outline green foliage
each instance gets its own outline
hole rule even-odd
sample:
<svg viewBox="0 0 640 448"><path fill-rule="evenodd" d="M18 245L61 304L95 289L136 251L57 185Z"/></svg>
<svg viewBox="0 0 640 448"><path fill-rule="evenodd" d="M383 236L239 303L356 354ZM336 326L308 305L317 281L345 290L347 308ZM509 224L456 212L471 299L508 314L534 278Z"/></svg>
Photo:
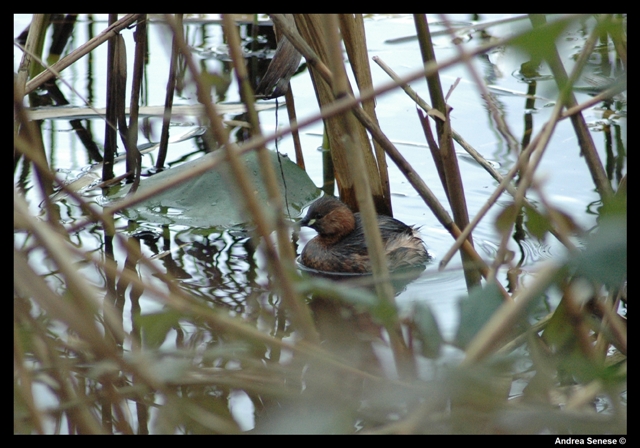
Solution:
<svg viewBox="0 0 640 448"><path fill-rule="evenodd" d="M626 214L607 214L601 219L599 227L587 240L585 250L569 262L570 267L574 268L576 275L582 276L590 280L602 283L611 287L617 287L627 278L627 225Z"/></svg>
<svg viewBox="0 0 640 448"><path fill-rule="evenodd" d="M176 311L169 310L161 312L136 316L136 321L141 329L142 333L143 343L146 348L153 349L159 348L165 340L169 331L178 326L183 314Z"/></svg>
<svg viewBox="0 0 640 448"><path fill-rule="evenodd" d="M414 308L412 319L414 334L420 342L420 350L423 355L428 358L434 359L439 357L444 340L437 322L430 308L425 304L421 303L417 303Z"/></svg>
<svg viewBox="0 0 640 448"><path fill-rule="evenodd" d="M511 385L511 372L513 371L514 357L500 357L496 356L486 361L467 368L451 368L448 372L446 384L451 391L451 397L456 406L471 406L489 412L503 406Z"/></svg>
<svg viewBox="0 0 640 448"><path fill-rule="evenodd" d="M161 434L175 434L178 428L188 434L238 433L239 429L231 416L227 402L228 398L227 393L213 388L192 388L184 390L184 395L172 399L170 405L162 406L159 411L155 424L155 432Z"/></svg>
<svg viewBox="0 0 640 448"><path fill-rule="evenodd" d="M561 228L563 232L568 232L573 233L578 231L578 227L572 218L564 212L556 208L552 208L544 213L540 213L537 209L529 206L524 207L526 219L525 225L530 234L535 237L538 241L543 241L547 235L554 227L554 223ZM548 213L553 213L554 220L552 220Z"/></svg>
<svg viewBox="0 0 640 448"><path fill-rule="evenodd" d="M480 330L487 322L498 308L502 305L503 299L498 287L493 282L482 287L478 287L471 290L468 297L459 301L460 317L460 321L455 338L455 344L462 348L466 348Z"/></svg>
<svg viewBox="0 0 640 448"><path fill-rule="evenodd" d="M525 226L529 233L539 241L543 241L555 225L561 227L563 232L577 232L579 228L570 216L564 212L556 208L542 212L527 204L523 207L525 218ZM501 211L496 218L495 225L500 234L510 230L513 223L515 222L519 212L514 203L511 203ZM552 220L550 214L554 214Z"/></svg>
<svg viewBox="0 0 640 448"><path fill-rule="evenodd" d="M315 277L307 277L298 283L299 290L302 294L309 295L316 295L333 300L336 300L352 306L359 311L368 313L379 323L386 325L394 321L397 316L397 309L386 302L381 300L369 289L362 287L356 287L345 285L326 279Z"/></svg>
<svg viewBox="0 0 640 448"><path fill-rule="evenodd" d="M202 74L203 82L208 86L210 90L214 89L214 90L222 100L226 94L231 83L231 78L230 74L226 73L221 74L204 71Z"/></svg>
<svg viewBox="0 0 640 448"><path fill-rule="evenodd" d="M514 203L511 203L501 211L496 218L495 223L496 230L501 234L510 230L518 214L518 211Z"/></svg>
<svg viewBox="0 0 640 448"><path fill-rule="evenodd" d="M544 216L540 213L533 207L525 207L526 219L525 223L526 227L530 234L540 241L544 240L546 235L552 227L549 221L548 217Z"/></svg>
<svg viewBox="0 0 640 448"><path fill-rule="evenodd" d="M563 19L555 20L542 26L533 29L527 32L518 35L511 42L513 46L527 53L533 61L539 61L543 60L556 51L555 43L575 18L571 19Z"/></svg>
<svg viewBox="0 0 640 448"><path fill-rule="evenodd" d="M578 339L579 330L575 326L578 322L575 317L567 311L566 300L563 300L553 314L544 331L542 337L553 353L553 367L559 371L560 379L572 383L574 378L578 378L582 381L590 381L600 376L603 370L602 365L589 358L590 354L581 349Z"/></svg>
<svg viewBox="0 0 640 448"><path fill-rule="evenodd" d="M618 218L622 220L626 220L627 214L627 198L626 193L622 192L618 192L618 193L604 201L601 208L598 211L600 219L611 218Z"/></svg>

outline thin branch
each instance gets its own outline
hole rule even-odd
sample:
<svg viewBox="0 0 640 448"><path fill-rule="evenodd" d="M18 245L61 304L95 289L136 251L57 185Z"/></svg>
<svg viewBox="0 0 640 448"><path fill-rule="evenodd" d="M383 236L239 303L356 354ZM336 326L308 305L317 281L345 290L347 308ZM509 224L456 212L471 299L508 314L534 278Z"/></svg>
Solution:
<svg viewBox="0 0 640 448"><path fill-rule="evenodd" d="M50 67L45 67L45 71L41 73L26 84L24 92L25 95L31 92L53 77L58 77L62 71L97 47L117 35L123 29L127 27L137 20L142 14L128 14L111 25L97 36L79 47Z"/></svg>

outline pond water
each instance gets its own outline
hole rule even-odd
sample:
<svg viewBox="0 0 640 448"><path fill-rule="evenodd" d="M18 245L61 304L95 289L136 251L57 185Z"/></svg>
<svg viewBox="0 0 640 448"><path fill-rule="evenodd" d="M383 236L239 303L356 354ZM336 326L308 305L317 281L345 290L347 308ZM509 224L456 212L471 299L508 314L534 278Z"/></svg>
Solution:
<svg viewBox="0 0 640 448"><path fill-rule="evenodd" d="M161 259L165 269L176 277L182 287L215 306L225 306L240 315L249 316L259 308L272 306L275 299L267 289L267 275L262 255L250 248L248 234L241 228L203 230L199 228L143 222L133 223L121 215L115 222L118 233L142 236L142 251L149 257L170 249L171 254ZM438 261L449 249L453 241L399 170L388 160L394 218L417 226L434 260L420 276L401 291L395 300L406 311L417 301L430 305L445 338L453 338L457 327L459 298L468 293L458 255L442 273L437 270ZM529 58L511 47L498 47L489 54L472 60L473 66L488 85L500 113L517 141L521 141L529 125L536 136L550 115L558 90L546 67L542 65L533 104L526 102L527 84L518 73L521 65ZM594 226L600 201L569 119L558 124L538 172L538 180L549 202L572 217L584 230ZM517 159L499 132L468 70L459 64L440 73L444 92L460 78L450 97L452 127L504 175ZM399 88L378 97L376 111L382 129L448 210L448 203L423 134L413 101ZM366 36L370 56L377 56L401 76L415 71L422 65L412 16L401 15L377 15L365 18ZM626 169L626 102L615 102L613 118L604 119L602 103L583 113L614 188ZM43 120L42 129L49 164L71 180L87 169L92 162L66 119ZM152 20L149 25L149 55L142 102L149 106L163 105L169 66L170 33L161 21ZM64 78L96 107L105 107L106 49L105 44L84 61L65 71ZM218 23L187 22L185 34L200 63L211 72L224 73L227 66L218 57L224 53L221 28ZM515 260L520 260L520 282L526 283L544 261L564 255L563 246L550 235L543 243L528 235L523 241L509 243ZM474 216L498 184L456 144L470 217ZM317 186L322 186L322 125L321 121L302 129L300 134L307 173ZM480 255L490 263L501 239L494 226L495 217L511 200L504 195L472 234ZM306 69L291 79L298 119L313 115L319 110L309 75ZM588 35L588 28L575 24L557 43L565 68L570 71ZM459 35L466 50L530 26L527 19L490 27L483 36L478 32ZM70 47L75 48L105 27L106 15L80 16ZM175 166L203 155L198 138L171 145L166 166ZM605 77L617 76L609 58L612 49L604 48L593 54L588 66L589 74ZM72 239L85 250L104 252L104 233L93 226L77 233ZM286 109L282 107L260 112L263 134L287 125ZM38 215L41 198L31 178L23 179L17 168L14 182L25 193L34 214ZM145 118L138 142L159 141L162 117ZM448 35L435 38L437 60L455 57L459 51ZM80 208L63 200L59 205L64 224L69 226L84 217ZM202 125L195 116L173 118L172 135L178 135ZM174 105L190 105L197 102L194 88L188 81L175 96ZM86 118L85 123L100 146L104 136L104 122ZM240 101L234 79L226 91L216 93L220 102L231 103ZM293 140L289 135L277 141L277 150L295 160ZM78 268L99 287L105 287L102 273L88 265ZM238 394L231 401L234 415L247 416L245 396ZM388 82L389 78L374 62L370 62L374 87ZM44 261L41 265L42 274L61 291L65 287ZM84 102L63 84L59 86L71 105L83 106ZM160 309L158 304L143 295L140 302L144 314ZM479 19L465 15L452 15L447 17L458 27ZM30 15L15 15L14 36L29 23ZM426 81L417 80L410 86L429 102ZM297 253L316 232L306 228L301 230ZM154 166L155 152L143 156L143 171ZM433 31L443 30L440 16L428 16ZM509 17L508 15L480 15L480 23ZM124 30L127 48L133 48L133 30ZM116 246L114 255L119 264L124 264L125 252ZM590 98L589 92L576 91L578 104ZM506 269L498 273L498 280L507 286ZM16 70L21 56L16 48L13 63ZM248 417L241 426L250 430L253 421ZM100 203L100 192L86 193ZM15 234L17 248L25 235ZM117 167L116 175L123 173L124 167ZM125 303L125 317L131 304ZM129 66L134 58L130 49Z"/></svg>

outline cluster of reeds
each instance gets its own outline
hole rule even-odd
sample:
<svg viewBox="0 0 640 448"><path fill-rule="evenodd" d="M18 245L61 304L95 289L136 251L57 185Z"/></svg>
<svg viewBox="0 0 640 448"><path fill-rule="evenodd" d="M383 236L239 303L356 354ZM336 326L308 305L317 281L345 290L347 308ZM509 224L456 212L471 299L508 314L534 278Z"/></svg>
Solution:
<svg viewBox="0 0 640 448"><path fill-rule="evenodd" d="M135 81L145 56L145 14L133 14L112 19L106 31L45 69L39 58L48 15L35 15L24 48L25 59L14 81L15 159L29 160L45 200L43 220L35 215L21 193L14 191L14 230L28 236L21 247L14 247L14 432L48 433L50 421L65 422L69 433L240 432L228 406L232 396L242 393L252 401L256 432L477 433L626 433L626 405L620 394L626 389L626 320L619 311L626 300L626 175L614 192L580 112L627 89L625 83L614 84L585 104L576 104L571 88L598 39L611 40L626 68L626 32L621 16L599 16L571 74L565 72L552 41L568 22L587 19L574 15L546 24L543 16L530 16L534 30L485 44L444 62L435 60L426 17L414 16L424 64L420 70L401 79L379 59L375 61L391 75L389 84L372 87L362 15L270 15L280 39L285 39L306 59L321 108L320 116L296 120L271 135L262 135L234 17L224 14L222 24L249 123L251 136L241 144L232 140L209 93L210 87L184 40L180 15L164 17L173 32L172 74L179 54L197 86L211 131L205 137L217 155L161 188L165 189L199 175L226 160L252 224L252 237L267 260L270 292L279 298L274 332L225 310L212 308L183 290L171 275L113 228L114 214L159 193L160 189L137 194L134 186L127 198L102 210L63 184L48 166L36 122L30 121L22 99L100 44L109 44L109 77L102 180L113 182L113 146L120 137L127 150L127 177L139 183L141 157L136 143L139 83L134 82L128 124L124 115L123 42L117 31L136 23ZM301 277L297 269L289 224L266 144L320 119L324 120L340 198L362 214L373 268L374 292L342 287L326 280ZM551 67L560 92L550 121L521 148L497 113L493 115L505 139L521 156L506 176L500 176L451 126L438 72L449 65L467 63L471 57L503 45L517 45ZM391 212L387 159L395 163L455 241L440 268L460 249L470 296L461 306L460 327L454 341L444 340L429 308L418 305L410 317L399 314L374 215ZM547 203L534 177L557 121L570 118L602 203L599 226L581 250L572 242L577 228L570 217ZM375 96L402 87L418 104L426 136L453 213L452 218L419 175L382 132L375 116ZM495 279L498 268L509 263L505 246L524 220L541 237L549 233L564 244L572 256L547 264L531 285L506 288ZM454 140L485 166L500 184L479 213L469 220L453 144ZM470 232L505 190L514 198L496 223L504 239L490 265L476 253ZM86 219L70 228L62 224L50 197L60 187L85 210ZM239 155L257 151L270 207L258 202ZM207 328L208 336L198 345L176 345L174 352L159 348L169 332L191 325ZM73 232L95 224L104 229L105 258L72 243ZM542 295L552 287L561 290L562 301L543 318L533 323ZM78 274L77 263L89 263L107 279L103 290ZM34 251L55 268L61 286L39 276L40 268L31 261ZM408 87L409 81L426 76L433 108ZM123 291L131 287L133 327L126 331L122 319ZM162 305L162 311L147 314L134 299L144 292ZM439 365L447 345L462 351L464 359L455 365ZM115 242L126 248L127 262L119 267L107 248ZM354 71L359 93L349 84L342 56L342 42ZM58 404L44 409L36 397L45 388ZM512 384L519 381L528 384L520 398L509 400ZM372 361L387 340L392 361ZM610 402L609 413L595 413L594 400ZM533 206L525 196L529 190L540 191L541 203ZM139 275L140 266L162 281L162 286ZM175 81L170 76L166 108L170 111ZM425 375L423 367L429 360L439 367ZM291 105L296 94L280 85ZM164 131L159 151L166 152L167 136ZM491 96L480 90L490 109Z"/></svg>

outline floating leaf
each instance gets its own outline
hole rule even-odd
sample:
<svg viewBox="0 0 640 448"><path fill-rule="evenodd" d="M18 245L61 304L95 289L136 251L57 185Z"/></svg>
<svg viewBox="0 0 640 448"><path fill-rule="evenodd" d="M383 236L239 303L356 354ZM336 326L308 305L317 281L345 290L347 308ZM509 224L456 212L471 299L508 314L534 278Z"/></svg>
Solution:
<svg viewBox="0 0 640 448"><path fill-rule="evenodd" d="M76 192L78 192L84 188L99 180L100 176L94 171L89 170L84 172L76 179L66 185L67 189ZM66 190L60 190L51 196L50 199L51 202L57 202L62 200L70 196Z"/></svg>
<svg viewBox="0 0 640 448"><path fill-rule="evenodd" d="M69 195L67 190L78 192L84 189L91 190L100 186L100 177L97 172L102 167L102 163L93 164L89 169L84 170L80 176L66 185L66 190L61 190L49 197L51 202L57 202L66 199ZM168 140L168 144L173 144L188 140L201 135L205 133L207 128L203 126L198 126L179 135L172 135ZM153 151L159 147L159 143L148 142L137 147L141 154L145 154ZM122 155L114 158L114 164L126 160L126 155Z"/></svg>
<svg viewBox="0 0 640 448"><path fill-rule="evenodd" d="M160 193L145 201L121 212L130 219L160 224L176 224L204 228L236 226L248 221L242 210L243 200L239 196L235 182L230 181L229 176L230 169L227 162L222 162L211 170ZM289 215L297 217L304 206L319 196L319 191L306 172L284 155L278 155L273 151L269 151L273 167L276 171L281 192L286 192L286 204L289 208ZM176 177L203 163L204 158L214 157L213 153L201 158L159 173L142 181L137 191L141 192L170 182ZM260 164L256 152L251 152L240 157L255 188L254 194L260 198L262 204L268 205L267 196L262 180ZM128 185L108 197L112 200L123 198L131 187ZM281 175L280 163L284 177L284 182Z"/></svg>

